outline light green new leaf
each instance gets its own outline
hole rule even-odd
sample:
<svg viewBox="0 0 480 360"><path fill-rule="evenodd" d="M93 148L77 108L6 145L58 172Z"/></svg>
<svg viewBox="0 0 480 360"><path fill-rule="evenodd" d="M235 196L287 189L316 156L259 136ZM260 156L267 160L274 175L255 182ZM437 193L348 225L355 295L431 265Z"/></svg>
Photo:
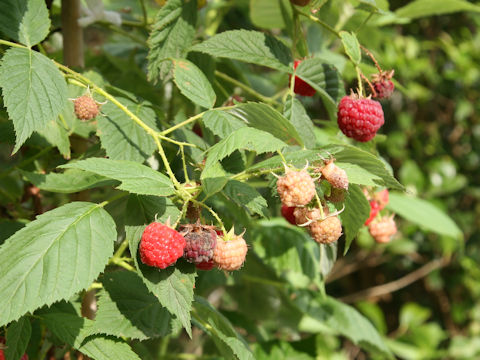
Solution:
<svg viewBox="0 0 480 360"><path fill-rule="evenodd" d="M345 201L345 210L340 215L342 221L342 225L345 231L346 237L346 241L344 251L344 255L348 250L352 241L355 237L368 218L370 213L370 206L363 192L359 186L354 184L350 184L347 197Z"/></svg>
<svg viewBox="0 0 480 360"><path fill-rule="evenodd" d="M193 266L187 266L184 264L162 270L147 266L140 261L137 255L140 239L146 224L152 223L157 216L157 221L165 223L169 216L172 222L176 220L180 213L178 209L173 205L169 199L162 198L131 195L127 207L127 217L125 220L127 237L129 244L129 248L135 263L138 273L147 287L155 296L158 300L169 312L177 317L185 328L187 332L191 335L190 313L191 304L193 300L193 290L195 279L195 271Z"/></svg>
<svg viewBox="0 0 480 360"><path fill-rule="evenodd" d="M224 138L234 131L242 127L246 127L247 125L244 121L240 120L233 116L223 111L219 110L210 110L203 115L202 119L205 126L209 129L216 135L222 138Z"/></svg>
<svg viewBox="0 0 480 360"><path fill-rule="evenodd" d="M450 236L457 239L463 238L463 234L459 228L451 218L441 210L432 204L425 200L395 192L390 192L387 208L411 222L417 224L423 228L438 234L443 235Z"/></svg>
<svg viewBox="0 0 480 360"><path fill-rule="evenodd" d="M79 169L87 171L116 180L121 181L121 185L117 188L133 193L145 195L167 196L174 193L174 188L170 179L161 173L151 168L136 162L120 160L113 160L102 158L91 158L79 161L59 166L62 168L70 168Z"/></svg>
<svg viewBox="0 0 480 360"><path fill-rule="evenodd" d="M174 81L182 94L194 103L206 108L211 108L214 106L216 99L216 95L208 79L198 67L188 60L175 59L173 60L174 68Z"/></svg>
<svg viewBox="0 0 480 360"><path fill-rule="evenodd" d="M267 205L266 201L255 188L251 186L246 183L239 182L239 181L232 180L228 182L223 190L224 194L232 201L241 207L245 207L254 213L264 216L266 215Z"/></svg>
<svg viewBox="0 0 480 360"><path fill-rule="evenodd" d="M346 337L359 346L375 353L383 355L385 359L392 359L393 356L380 335L368 319L361 315L356 309L329 297L325 299L314 300L299 325L299 330L310 332L325 331L325 325L336 333ZM311 322L308 320L313 319L318 323Z"/></svg>
<svg viewBox="0 0 480 360"><path fill-rule="evenodd" d="M226 359L253 360L254 358L246 342L235 330L229 321L217 310L208 303L208 301L201 297L195 295L195 300L192 311L195 322L211 337L219 350Z"/></svg>
<svg viewBox="0 0 480 360"><path fill-rule="evenodd" d="M398 17L404 17L413 19L435 15L439 15L453 13L461 11L465 11L480 12L480 6L471 3L463 0L444 0L440 1L434 0L415 0L417 1L410 2L406 5L396 10L395 13Z"/></svg>
<svg viewBox="0 0 480 360"><path fill-rule="evenodd" d="M191 50L206 53L215 57L227 58L269 67L281 71L286 72L290 71L289 64L292 60L290 50L281 42L275 38L267 34L258 31L236 30L231 30L213 36L209 39L192 47Z"/></svg>
<svg viewBox="0 0 480 360"><path fill-rule="evenodd" d="M133 351L128 344L118 339L101 335L90 336L90 331L93 326L93 321L74 314L59 311L54 308L48 312L40 314L41 320L47 325L48 329L54 333L59 339L78 350L82 353L96 360L109 360L113 359L132 360L141 360Z"/></svg>
<svg viewBox="0 0 480 360"><path fill-rule="evenodd" d="M100 138L102 146L106 151L109 158L115 160L126 160L138 162L143 162L152 155L156 147L155 141L150 135L119 108L110 101L102 107L102 111L107 117L98 117L98 134ZM147 125L155 130L158 130L155 121L155 112L143 102L139 104L125 98L117 98L120 102L136 115Z"/></svg>
<svg viewBox="0 0 480 360"><path fill-rule="evenodd" d="M24 44L29 47L35 45L45 39L48 34L51 23L49 17L48 10L44 0L2 0L0 3L0 31L9 37Z"/></svg>
<svg viewBox="0 0 480 360"><path fill-rule="evenodd" d="M133 272L123 271L106 273L101 281L105 288L99 293L98 308L91 334L103 334L142 340L167 335L170 331L170 325L171 315L166 309L162 307L155 296L146 287L139 276Z"/></svg>
<svg viewBox="0 0 480 360"><path fill-rule="evenodd" d="M346 53L351 60L354 64L359 65L361 61L361 52L360 45L356 36L354 33L350 33L345 31L341 31L340 34L341 40L344 47Z"/></svg>
<svg viewBox="0 0 480 360"><path fill-rule="evenodd" d="M314 126L312 121L300 101L292 97L288 97L285 103L284 110L284 115L294 126L301 137L307 149L311 149L315 146L316 138L314 132Z"/></svg>
<svg viewBox="0 0 480 360"><path fill-rule="evenodd" d="M290 145L297 145L304 146L303 141L292 123L276 110L266 104L249 102L250 103L240 104L226 112L245 122L249 126L269 133Z"/></svg>
<svg viewBox="0 0 480 360"><path fill-rule="evenodd" d="M330 119L336 120L337 105L340 100L345 94L344 85L339 72L334 66L327 64L322 60L313 58L314 59L305 59L299 64L295 71L296 76L305 81L315 89L321 97L328 111Z"/></svg>
<svg viewBox="0 0 480 360"><path fill-rule="evenodd" d="M240 149L244 149L257 152L259 154L267 152L273 152L281 149L287 146L284 142L266 132L249 127L245 127L237 130L221 141L210 148L204 171L205 171L219 161L231 154L236 150Z"/></svg>
<svg viewBox="0 0 480 360"><path fill-rule="evenodd" d="M114 221L101 205L84 202L72 202L41 215L10 237L0 248L0 309L0 326L17 319L27 312L63 299L67 299L77 292L88 287L104 268L113 251L113 245L117 235Z"/></svg>
<svg viewBox="0 0 480 360"><path fill-rule="evenodd" d="M117 180L112 180L102 176L85 171L75 169L71 169L61 173L57 173L41 174L20 170L21 174L34 185L42 190L59 193L73 193L96 187L107 186L112 186L118 184Z"/></svg>
<svg viewBox="0 0 480 360"><path fill-rule="evenodd" d="M185 58L195 36L195 29L197 13L196 1L173 0L169 0L159 11L156 16L150 36L148 40L149 52L147 57L148 61L148 76L149 80L156 82L159 78L164 79L172 67L170 61L163 61L168 58Z"/></svg>
<svg viewBox="0 0 480 360"><path fill-rule="evenodd" d="M3 90L3 95L8 114L14 125L16 136L16 144L13 151L14 154L33 132L44 129L52 119L56 119L67 102L67 87L64 78L50 59L39 53L27 49L14 48L7 50L2 60L0 70L0 84Z"/></svg>
<svg viewBox="0 0 480 360"><path fill-rule="evenodd" d="M17 321L13 323L8 327L6 335L6 349L4 350L5 360L17 360L21 358L25 352L30 339L32 329L29 318L24 316Z"/></svg>

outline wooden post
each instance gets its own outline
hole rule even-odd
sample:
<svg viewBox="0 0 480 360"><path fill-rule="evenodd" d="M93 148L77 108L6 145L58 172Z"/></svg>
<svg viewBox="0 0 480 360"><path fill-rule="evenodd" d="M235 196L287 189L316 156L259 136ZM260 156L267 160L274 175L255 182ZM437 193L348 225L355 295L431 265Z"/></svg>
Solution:
<svg viewBox="0 0 480 360"><path fill-rule="evenodd" d="M64 64L70 67L84 67L83 40L83 30L78 23L78 19L80 16L80 8L81 0L61 0L61 15L63 39L63 48Z"/></svg>

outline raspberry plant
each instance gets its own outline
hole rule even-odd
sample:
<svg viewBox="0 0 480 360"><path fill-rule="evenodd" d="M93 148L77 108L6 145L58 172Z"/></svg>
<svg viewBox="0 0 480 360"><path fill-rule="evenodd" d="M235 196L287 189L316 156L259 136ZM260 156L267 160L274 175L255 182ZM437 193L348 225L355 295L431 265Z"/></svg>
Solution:
<svg viewBox="0 0 480 360"><path fill-rule="evenodd" d="M300 354L314 358L316 334L336 335L372 358L393 358L395 349L357 309L327 294L325 284L337 258L346 254L356 236L368 236L368 228L378 242L395 242L393 213L425 226L428 230L456 238L462 234L445 214L425 201L407 194L377 150L377 140L384 141L382 105L368 97L387 98L393 90L393 70L382 70L373 54L378 49L367 49L357 36L370 20L395 15L373 1L342 1L345 10L365 19L358 28L344 23L331 1L257 0L249 4L212 0L205 4L195 0L139 1L138 6L121 14L113 3L105 10L100 0L89 3L89 15L78 20L85 30L108 38L101 48L89 41L92 49L70 64L72 46L81 55L81 43L69 43L69 31L84 31L70 23L59 30L60 17L73 16L67 2L36 0L2 1L0 81L3 105L0 115L3 164L0 178L2 225L0 245L0 336L6 337L5 359L18 359L26 352L33 359L89 356L93 359L153 359L196 358L199 353L227 359L277 358L281 348L287 358ZM175 247L175 257L160 265L145 258L158 250L157 246ZM389 200L380 209L372 194L390 189ZM237 11L246 17L240 27L232 17ZM138 249L142 238L155 249ZM327 22L331 16L339 19L335 27ZM303 350L296 350L294 342L305 344ZM57 45L61 35L65 41L63 49ZM322 48L313 45L322 36ZM256 28L247 24L248 14Z"/></svg>

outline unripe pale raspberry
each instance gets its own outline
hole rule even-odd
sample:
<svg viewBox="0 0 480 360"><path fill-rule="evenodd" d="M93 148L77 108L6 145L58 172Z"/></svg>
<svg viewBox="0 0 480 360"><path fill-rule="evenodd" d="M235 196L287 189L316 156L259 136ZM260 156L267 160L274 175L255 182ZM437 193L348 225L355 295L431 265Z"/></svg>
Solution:
<svg viewBox="0 0 480 360"><path fill-rule="evenodd" d="M302 96L313 97L316 92L316 90L306 82L300 78L296 76L295 75L294 92L294 93ZM295 70L298 66L302 61L303 60L295 60L294 63L294 68ZM291 79L291 74L289 77L289 82ZM301 5L299 2L297 5Z"/></svg>
<svg viewBox="0 0 480 360"><path fill-rule="evenodd" d="M217 236L214 226L201 225L199 221L197 223L182 225L180 229L180 234L183 235L186 241L186 245L184 249L184 257L190 262L196 264L207 263L213 259L213 255L217 240Z"/></svg>
<svg viewBox="0 0 480 360"><path fill-rule="evenodd" d="M392 216L388 217L385 217L373 222L369 226L369 231L372 237L374 238L376 242L381 243L388 243L392 236L396 234L397 230L396 224Z"/></svg>
<svg viewBox="0 0 480 360"><path fill-rule="evenodd" d="M310 209L303 207L298 207L294 209L293 213L297 225L301 225L306 223L312 220L317 220L322 218L322 215L319 208Z"/></svg>
<svg viewBox="0 0 480 360"><path fill-rule="evenodd" d="M183 254L186 243L185 238L178 232L166 225L156 222L155 222L148 225L143 232L139 248L141 261L147 265L163 269L175 263Z"/></svg>
<svg viewBox="0 0 480 360"><path fill-rule="evenodd" d="M332 216L324 219L316 221L309 225L309 230L310 234L315 241L322 244L329 244L334 242L338 240L342 234L342 227L340 219L336 216Z"/></svg>
<svg viewBox="0 0 480 360"><path fill-rule="evenodd" d="M301 206L308 204L316 194L314 181L306 170L297 171L286 168L286 172L285 175L277 180L277 191L283 204L290 207Z"/></svg>
<svg viewBox="0 0 480 360"><path fill-rule="evenodd" d="M96 117L99 113L99 105L95 101L90 95L85 94L79 97L74 100L74 112L78 119L83 120L90 120Z"/></svg>
<svg viewBox="0 0 480 360"><path fill-rule="evenodd" d="M333 161L329 161L321 170L322 174L329 183L335 188L343 189L348 190L349 181L346 172L342 169L335 165Z"/></svg>
<svg viewBox="0 0 480 360"><path fill-rule="evenodd" d="M374 138L378 130L384 123L384 116L381 104L377 101L366 98L359 98L355 95L345 96L341 99L338 107L337 120L340 129L346 136L361 142L366 142Z"/></svg>
<svg viewBox="0 0 480 360"><path fill-rule="evenodd" d="M240 269L242 267L245 260L248 249L247 245L245 241L241 235L237 236L232 231L223 238L219 238L216 245L213 259L215 264L219 269L228 271L232 271Z"/></svg>

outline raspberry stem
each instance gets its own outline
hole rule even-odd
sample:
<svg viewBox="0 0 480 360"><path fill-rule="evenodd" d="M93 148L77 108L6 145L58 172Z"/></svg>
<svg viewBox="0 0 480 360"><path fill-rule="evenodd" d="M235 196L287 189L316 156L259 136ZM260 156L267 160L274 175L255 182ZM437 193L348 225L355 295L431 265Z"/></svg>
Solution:
<svg viewBox="0 0 480 360"><path fill-rule="evenodd" d="M358 87L358 94L360 97L364 97L364 91L363 87L362 74L361 69L357 66L355 66L357 75Z"/></svg>

